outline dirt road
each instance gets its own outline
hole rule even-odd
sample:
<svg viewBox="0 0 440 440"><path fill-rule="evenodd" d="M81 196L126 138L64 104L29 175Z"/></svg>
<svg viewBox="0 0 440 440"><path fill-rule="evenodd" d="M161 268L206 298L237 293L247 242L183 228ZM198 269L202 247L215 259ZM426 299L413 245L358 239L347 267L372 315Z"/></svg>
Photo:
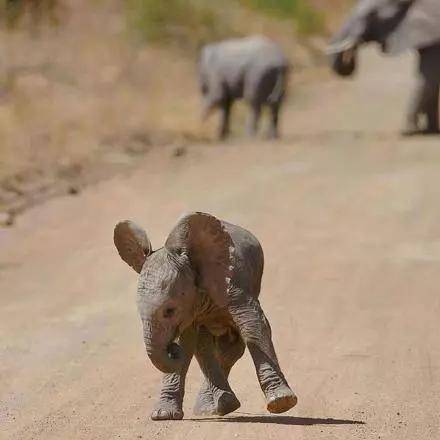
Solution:
<svg viewBox="0 0 440 440"><path fill-rule="evenodd" d="M382 60L373 52L363 53L362 71L355 82L343 82L330 78L317 85L297 89L284 117L285 139L278 143L237 141L224 145L190 147L183 157L174 157L167 148L149 153L134 173L101 183L74 197L59 198L26 212L13 228L0 231L0 438L5 439L206 439L435 439L440 437L440 298L439 294L440 274L440 142L438 138L400 139L397 135L407 94L400 91L411 84L411 59ZM146 359L135 304L136 274L120 261L111 243L114 222L129 217L146 226L155 247L160 246L179 214L188 210L204 210L252 230L262 241L267 260L261 301L272 324L275 343L284 372L299 397L299 405L289 413L277 418L264 412L264 401L248 354L232 370L231 383L243 405L236 413L221 419L194 419L191 410L201 378L197 367L191 365L185 401L185 420L181 422L151 422L148 417L159 388L160 375Z"/></svg>

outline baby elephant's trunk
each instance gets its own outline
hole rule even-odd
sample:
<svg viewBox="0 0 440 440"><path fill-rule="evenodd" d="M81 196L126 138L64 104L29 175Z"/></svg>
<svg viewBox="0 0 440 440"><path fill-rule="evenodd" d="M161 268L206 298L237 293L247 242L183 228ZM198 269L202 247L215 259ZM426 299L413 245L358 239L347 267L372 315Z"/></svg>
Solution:
<svg viewBox="0 0 440 440"><path fill-rule="evenodd" d="M162 327L152 325L150 321L143 321L144 333L144 341L147 353L151 361L155 367L164 373L172 373L180 370L185 359L186 354L180 345L173 341L174 333L173 334Z"/></svg>

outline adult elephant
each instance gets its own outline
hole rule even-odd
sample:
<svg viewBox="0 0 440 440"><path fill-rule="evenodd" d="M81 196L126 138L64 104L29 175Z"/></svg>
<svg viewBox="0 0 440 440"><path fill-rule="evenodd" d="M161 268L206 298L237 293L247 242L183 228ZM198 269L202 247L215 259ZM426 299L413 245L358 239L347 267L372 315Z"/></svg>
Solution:
<svg viewBox="0 0 440 440"><path fill-rule="evenodd" d="M398 54L409 49L417 49L419 56L419 65L417 81L409 109L404 134L429 133L440 133L439 120L440 60L440 0L359 0L340 30L332 40L328 50L333 70L341 76L350 76L355 72L357 63L357 52L360 46L369 42L375 42L380 44L384 52L393 55Z"/></svg>
<svg viewBox="0 0 440 440"><path fill-rule="evenodd" d="M261 113L263 107L267 106L271 113L271 121L269 133L269 137L274 138L278 136L278 122L280 109L285 93L288 69L288 62L280 47L268 38L261 36L251 36L243 38L230 39L205 45L201 51L198 65L200 88L203 96L204 116L208 116L215 108L221 110L221 121L219 131L219 138L223 139L228 135L231 107L235 100L243 98L249 105L251 109L251 115L248 131L251 136L256 134Z"/></svg>

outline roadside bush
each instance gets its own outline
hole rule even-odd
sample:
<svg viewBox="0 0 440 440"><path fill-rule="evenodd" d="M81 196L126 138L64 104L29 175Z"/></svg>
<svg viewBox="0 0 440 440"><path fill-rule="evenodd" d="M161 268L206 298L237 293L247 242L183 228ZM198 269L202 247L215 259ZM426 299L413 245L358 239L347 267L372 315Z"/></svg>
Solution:
<svg viewBox="0 0 440 440"><path fill-rule="evenodd" d="M207 41L232 34L230 27L222 17L218 5L208 0L126 0L127 15L129 28L135 31L140 38L147 41L177 44L186 48L195 48Z"/></svg>
<svg viewBox="0 0 440 440"><path fill-rule="evenodd" d="M13 28L18 25L23 18L28 14L33 27L40 25L43 20L47 20L52 24L57 24L58 20L56 15L59 4L59 0L0 0L0 20L9 28Z"/></svg>
<svg viewBox="0 0 440 440"><path fill-rule="evenodd" d="M306 0L240 0L243 5L280 17L292 19L295 22L298 32L302 34L310 34L320 32L324 29L324 17Z"/></svg>

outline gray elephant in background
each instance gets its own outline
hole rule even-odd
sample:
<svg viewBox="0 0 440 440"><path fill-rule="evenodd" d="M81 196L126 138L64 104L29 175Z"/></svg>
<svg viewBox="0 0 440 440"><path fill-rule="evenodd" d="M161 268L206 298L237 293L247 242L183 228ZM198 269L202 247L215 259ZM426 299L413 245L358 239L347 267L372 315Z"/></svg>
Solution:
<svg viewBox="0 0 440 440"><path fill-rule="evenodd" d="M242 228L219 220L208 214L196 212L182 217L169 235L163 247L154 251L144 230L127 220L115 225L114 242L121 258L139 274L137 297L138 308L143 326L144 341L149 358L158 369L165 373L158 403L151 416L153 420L183 419L182 405L184 394L185 378L191 359L194 354L204 375L204 382L198 395L194 412L198 415L225 415L239 408L240 403L228 384L228 375L233 365L243 354L246 345L251 353L257 372L257 376L266 399L268 410L273 413L285 412L297 404L297 398L290 388L280 368L271 338L271 328L258 300L264 263L263 252L258 240L249 232Z"/></svg>
<svg viewBox="0 0 440 440"><path fill-rule="evenodd" d="M393 55L409 49L416 49L419 54L419 65L417 82L408 112L406 126L403 134L430 133L439 133L440 50L440 0L359 0L355 7L342 27L332 40L328 50L331 58L331 64L334 71L341 76L351 76L356 69L358 48L365 43L375 42L380 44L384 52Z"/></svg>
<svg viewBox="0 0 440 440"><path fill-rule="evenodd" d="M269 133L269 137L274 138L278 136L278 125L280 108L282 104L286 89L289 66L288 62L280 47L274 42L263 36L251 36L246 38L232 39L205 45L201 50L198 66L200 87L203 98L203 113L205 118L216 108L221 110L221 121L219 131L219 138L224 139L229 133L230 114L232 105L235 100L243 98L249 105L251 109L251 117L249 122L248 131L251 136L256 134L261 113L263 107L267 106L271 113L271 121Z"/></svg>

